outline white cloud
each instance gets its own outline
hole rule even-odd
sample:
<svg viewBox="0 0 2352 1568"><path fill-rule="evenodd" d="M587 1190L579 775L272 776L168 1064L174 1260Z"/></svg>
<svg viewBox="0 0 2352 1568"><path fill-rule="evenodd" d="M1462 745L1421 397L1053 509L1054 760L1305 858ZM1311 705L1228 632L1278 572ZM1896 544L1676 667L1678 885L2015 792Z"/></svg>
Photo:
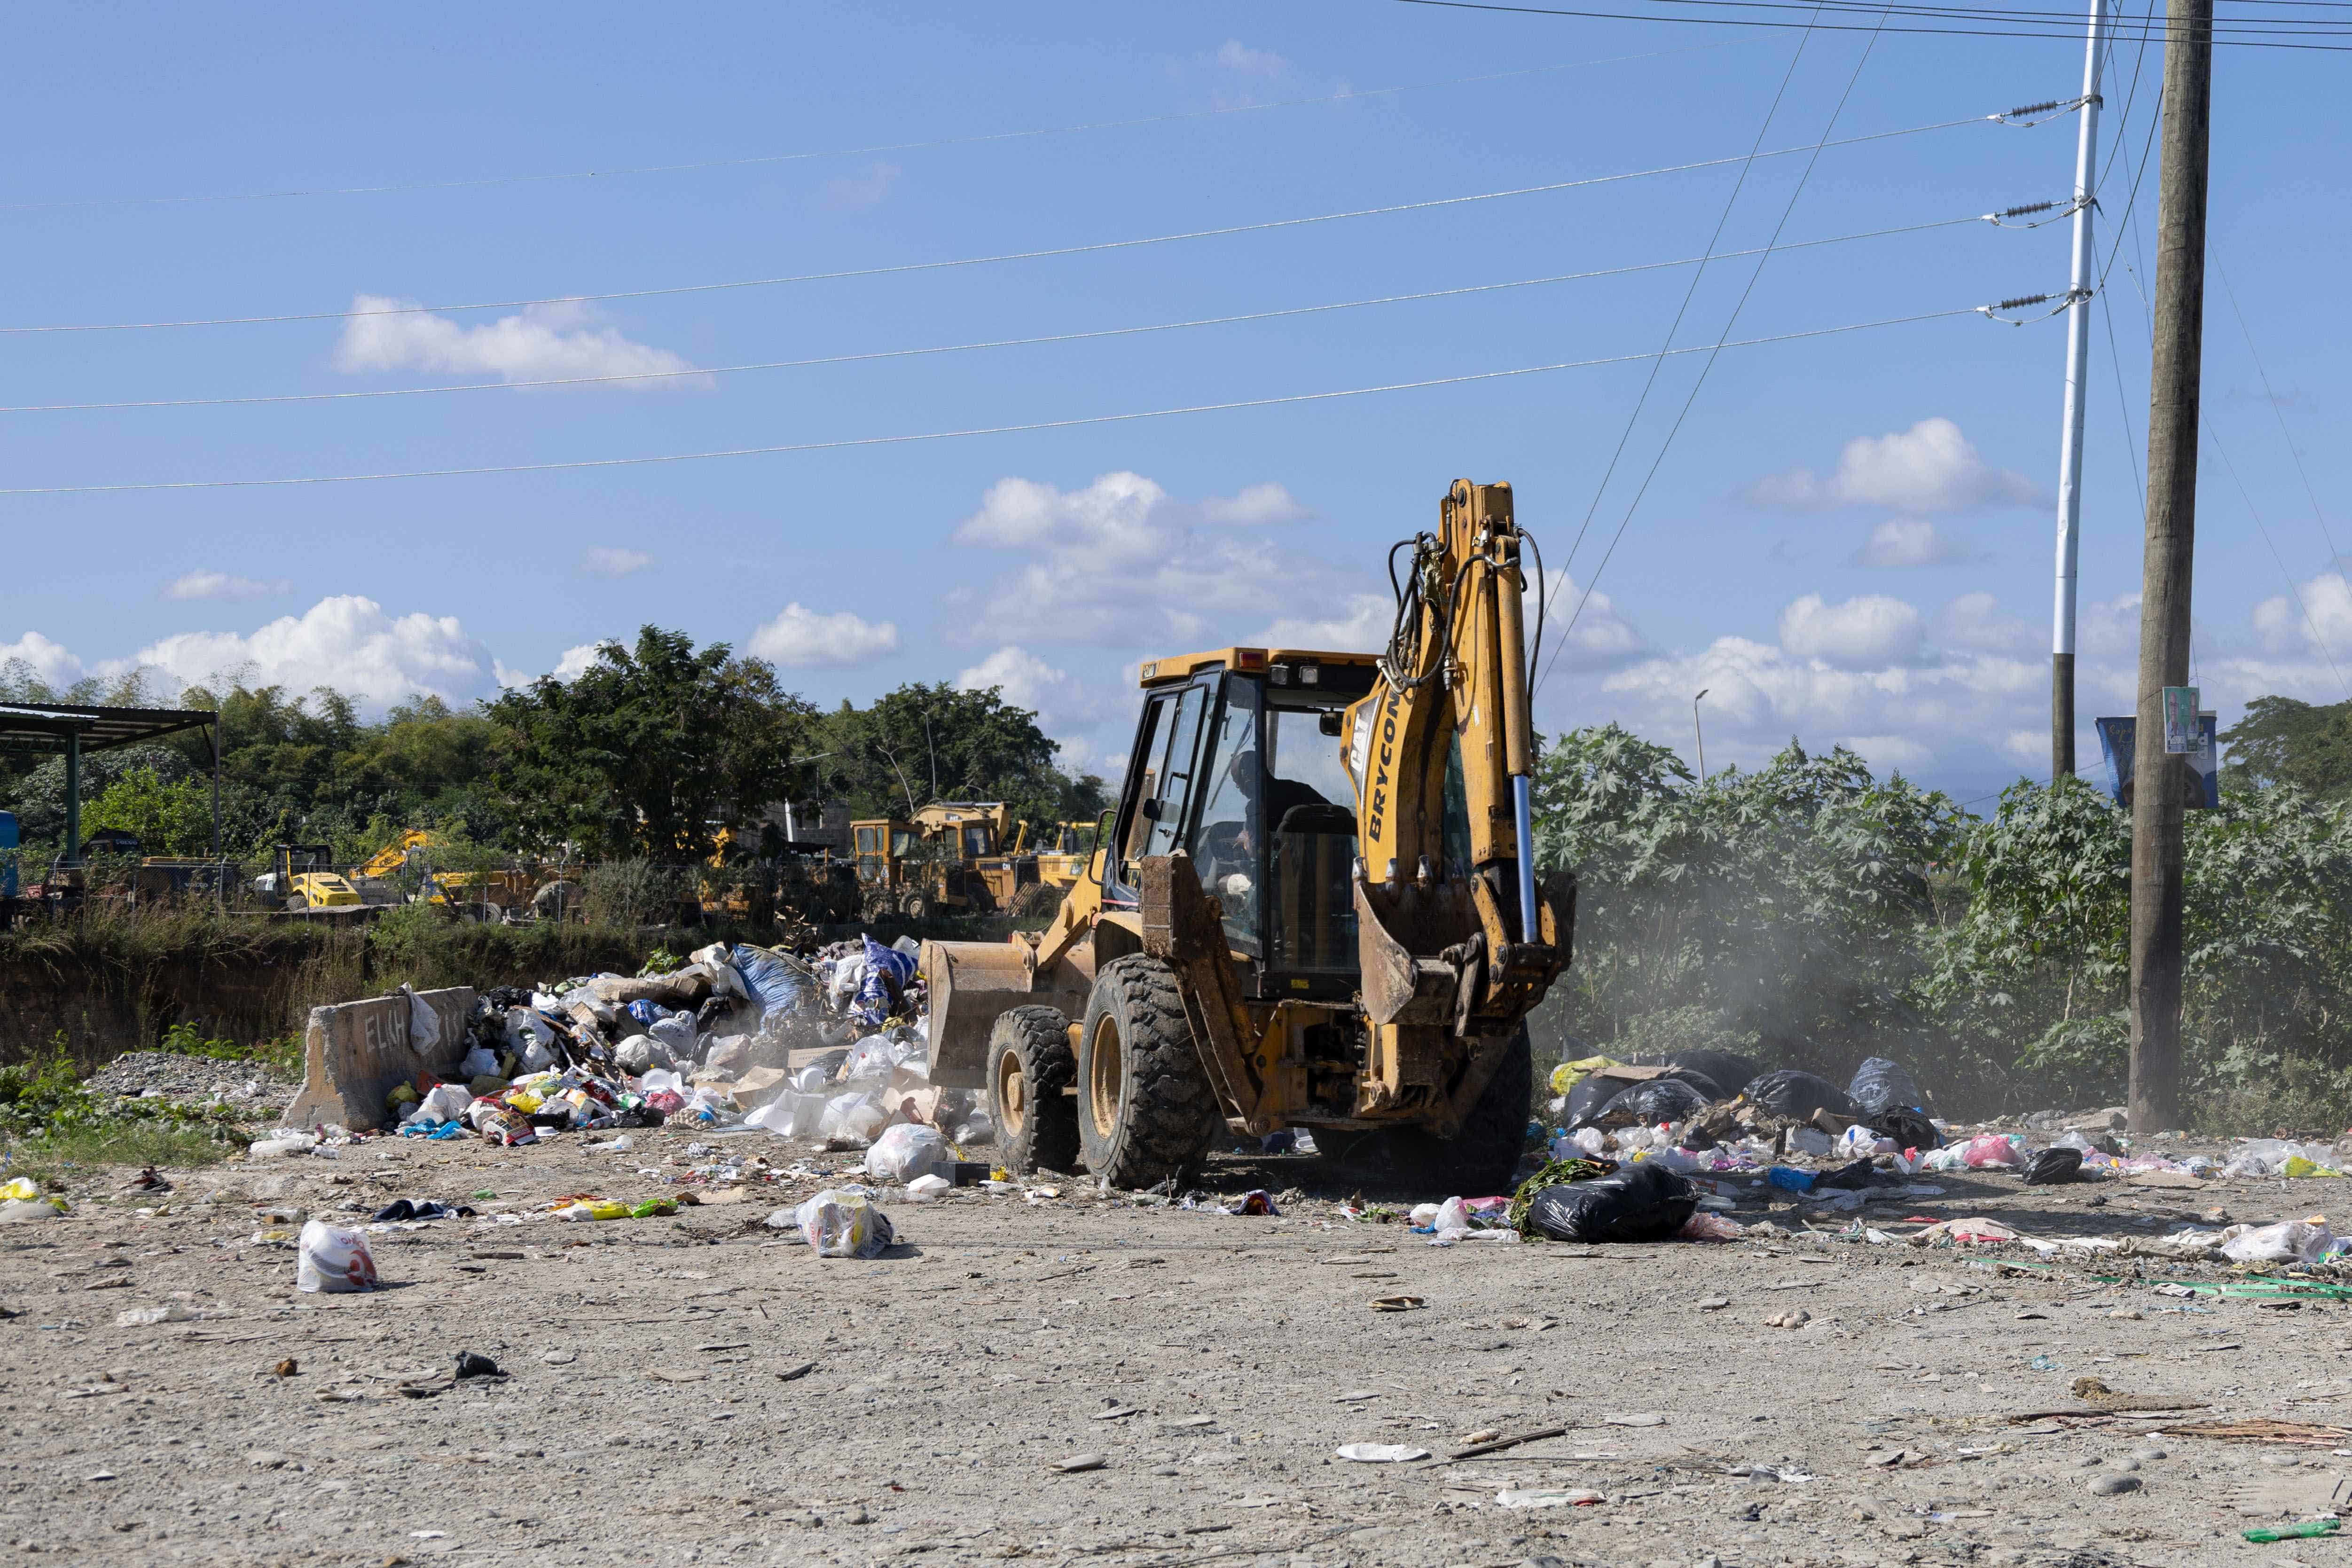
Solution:
<svg viewBox="0 0 2352 1568"><path fill-rule="evenodd" d="M793 602L751 636L749 652L779 666L794 668L846 668L870 664L898 650L900 637L893 622L869 623L850 611L819 614Z"/></svg>
<svg viewBox="0 0 2352 1568"><path fill-rule="evenodd" d="M2043 491L2021 473L1990 468L1951 419L1937 416L1920 421L1906 431L1853 438L1844 445L1837 468L1826 480L1802 466L1754 480L1741 494L1748 505L1792 510L1822 510L1847 505L1882 505L1910 513L1948 512L1983 507L2044 504Z"/></svg>
<svg viewBox="0 0 2352 1568"><path fill-rule="evenodd" d="M559 681L567 683L577 679L593 666L605 647L617 646L607 641L598 641L576 646L567 649L560 658L551 674Z"/></svg>
<svg viewBox="0 0 2352 1568"><path fill-rule="evenodd" d="M166 586L163 596L175 600L220 600L239 601L282 595L291 592L292 583L282 579L265 582L208 570L197 570L180 576Z"/></svg>
<svg viewBox="0 0 2352 1568"><path fill-rule="evenodd" d="M1973 592L1955 597L1937 616L1934 628L1935 640L1943 647L1969 651L2021 656L2031 654L2038 645L2034 628L2022 619L2003 613L1995 595L1988 592Z"/></svg>
<svg viewBox="0 0 2352 1568"><path fill-rule="evenodd" d="M35 679L51 688L67 687L82 677L84 670L81 661L62 646L36 631L27 631L12 643L0 644L0 683L13 683L19 672L11 668L19 666Z"/></svg>
<svg viewBox="0 0 2352 1568"><path fill-rule="evenodd" d="M876 162L861 174L832 180L826 186L826 205L835 209L868 208L881 203L904 173L901 167L893 163Z"/></svg>
<svg viewBox="0 0 2352 1568"><path fill-rule="evenodd" d="M709 384L708 378L676 374L692 371L691 363L672 352L633 342L613 328L593 326L591 308L576 301L530 307L518 314L469 327L448 316L416 310L412 300L362 294L356 296L352 310L362 313L348 319L334 352L335 368L349 374L406 371L499 377L509 381L593 376L658 375L661 379L619 384L648 390Z"/></svg>
<svg viewBox="0 0 2352 1568"><path fill-rule="evenodd" d="M1380 652L1387 647L1394 624L1395 602L1385 595L1361 594L1349 595L1333 614L1318 617L1285 616L1276 619L1249 636L1250 644L1302 650L1339 652Z"/></svg>
<svg viewBox="0 0 2352 1568"><path fill-rule="evenodd" d="M300 692L324 684L374 710L424 693L458 703L486 693L494 682L494 662L484 645L467 634L457 618L415 613L394 616L363 595L336 595L322 599L299 616L280 616L250 634L196 632L167 637L142 648L121 667L145 666L179 683L278 685Z"/></svg>
<svg viewBox="0 0 2352 1568"><path fill-rule="evenodd" d="M1942 533L1932 521L1920 518L1895 518L1874 526L1866 542L1849 558L1849 564L1868 568L1896 569L1933 566L1964 562L1976 558L1964 545Z"/></svg>
<svg viewBox="0 0 2352 1568"><path fill-rule="evenodd" d="M1924 637L1924 621L1918 611L1906 602L1885 595L1859 595L1832 607L1817 594L1803 596L1783 608L1779 624L1780 647L1790 656L1842 669L1862 669L1909 662L1916 657Z"/></svg>
<svg viewBox="0 0 2352 1568"><path fill-rule="evenodd" d="M1231 636L1250 619L1285 616L1302 623L1353 616L1359 580L1317 557L1279 548L1264 526L1309 515L1282 486L1265 482L1233 495L1184 503L1142 475L1117 470L1073 491L1026 478L1008 477L993 484L952 536L959 544L1020 552L1024 565L951 604L950 638L971 626L1047 625L1052 640L1177 651Z"/></svg>
<svg viewBox="0 0 2352 1568"><path fill-rule="evenodd" d="M1287 64L1283 57L1270 51L1251 48L1236 39L1228 38L1220 47L1215 57L1218 67L1241 73L1271 77L1280 74Z"/></svg>
<svg viewBox="0 0 2352 1568"><path fill-rule="evenodd" d="M1206 497L1199 505L1202 519L1214 524L1244 526L1275 524L1300 521L1311 515L1308 510L1296 500L1283 484L1269 481L1245 487L1231 498Z"/></svg>
<svg viewBox="0 0 2352 1568"><path fill-rule="evenodd" d="M650 565L655 558L647 552L618 547L591 546L584 551L583 569L598 574L614 577L625 576Z"/></svg>

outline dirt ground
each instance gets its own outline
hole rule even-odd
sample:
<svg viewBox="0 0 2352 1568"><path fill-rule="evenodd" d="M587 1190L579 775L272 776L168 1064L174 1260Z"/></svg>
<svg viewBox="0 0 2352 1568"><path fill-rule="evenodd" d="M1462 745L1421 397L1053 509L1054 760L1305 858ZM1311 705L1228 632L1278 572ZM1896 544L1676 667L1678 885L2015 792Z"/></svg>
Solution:
<svg viewBox="0 0 2352 1568"><path fill-rule="evenodd" d="M1139 1206L1069 1178L1055 1197L966 1191L927 1205L886 1199L901 1244L876 1261L820 1259L761 1222L819 1180L753 1181L669 1218L568 1225L523 1215L580 1191L633 1200L679 1190L694 1133L638 1131L620 1156L568 1135L529 1149L383 1140L317 1158L172 1172L169 1194L123 1194L124 1172L92 1173L68 1217L0 1227L0 1415L7 1422L0 1538L8 1552L79 1563L357 1563L519 1558L543 1563L951 1563L1019 1558L1076 1568L1267 1564L2281 1563L2340 1561L2336 1542L2242 1543L2250 1487L2279 1520L2318 1510L2352 1456L2149 1433L2164 1418L2011 1419L2083 1406L2075 1378L2222 1415L2330 1422L2352 1397L2344 1309L2168 1297L2150 1282L2219 1272L2131 1260L2036 1267L2030 1252L1930 1250L1838 1238L1849 1216L1769 1211L1792 1235L1709 1246L1433 1245L1400 1226L1347 1222L1310 1157L1213 1158L1207 1187L1275 1190L1281 1218ZM2217 1204L2237 1220L2294 1217L2339 1205L2340 1182L2214 1184L2199 1194L2020 1187L2010 1176L1969 1175L1870 1219L1987 1215L2036 1234L2160 1232ZM486 1214L373 1237L381 1291L298 1296L293 1216L358 1217L397 1197L468 1200ZM853 1178L856 1159L761 1136L712 1146ZM1433 1458L1355 1464L1334 1455L1345 1444L1405 1445ZM1448 1463L1476 1433L1562 1435ZM124 1328L118 1312L178 1303L202 1318ZM510 1376L451 1382L459 1351L491 1356ZM1504 1507L1498 1493L1553 1493L1547 1507ZM2098 1479L2126 1474L2138 1489L2103 1496Z"/></svg>

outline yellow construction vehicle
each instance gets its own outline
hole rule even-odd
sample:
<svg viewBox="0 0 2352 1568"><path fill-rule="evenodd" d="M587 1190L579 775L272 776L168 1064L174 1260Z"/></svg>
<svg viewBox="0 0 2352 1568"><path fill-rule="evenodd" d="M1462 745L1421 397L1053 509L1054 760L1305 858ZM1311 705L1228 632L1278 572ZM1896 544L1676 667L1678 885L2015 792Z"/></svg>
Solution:
<svg viewBox="0 0 2352 1568"><path fill-rule="evenodd" d="M274 846L272 870L254 879L253 889L290 910L359 907L364 901L345 877L332 868L331 846L280 844Z"/></svg>
<svg viewBox="0 0 2352 1568"><path fill-rule="evenodd" d="M856 873L871 910L894 910L915 920L949 910L989 912L1009 910L1039 879L1036 855L1002 847L1013 828L1012 807L1003 802L941 802L919 807L911 818L864 819L852 823Z"/></svg>
<svg viewBox="0 0 2352 1568"><path fill-rule="evenodd" d="M1043 886L1064 890L1076 884L1087 872L1099 826L1093 822L1060 822L1041 837L1035 851L1038 879ZM1015 844L1016 854L1025 846L1025 824L1023 841Z"/></svg>
<svg viewBox="0 0 2352 1568"><path fill-rule="evenodd" d="M1004 1163L1017 1168L1087 1166L1100 1181L1129 1189L1156 1185L1197 1157L1218 1134L1301 1126L1381 1136L1391 1172L1432 1192L1503 1191L1522 1150L1533 1081L1525 1020L1569 959L1573 884L1558 910L1535 886L1528 805L1532 744L1519 549L1509 487L1461 481L1445 494L1438 531L1399 544L1412 558L1389 647L1382 654L1234 647L1143 663L1144 704L1112 827L1047 929L993 942L926 942L933 1083L992 1091Z"/></svg>

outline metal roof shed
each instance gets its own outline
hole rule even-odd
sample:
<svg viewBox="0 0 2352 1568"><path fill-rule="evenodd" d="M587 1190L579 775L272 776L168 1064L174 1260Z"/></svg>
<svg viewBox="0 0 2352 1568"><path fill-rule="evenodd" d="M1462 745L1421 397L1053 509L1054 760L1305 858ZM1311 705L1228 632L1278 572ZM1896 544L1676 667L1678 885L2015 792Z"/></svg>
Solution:
<svg viewBox="0 0 2352 1568"><path fill-rule="evenodd" d="M66 761L67 787L66 867L81 864L80 817L80 758L85 753L131 745L196 729L208 730L213 763L213 855L219 855L219 789L221 755L218 711L60 704L0 703L0 751L62 755Z"/></svg>

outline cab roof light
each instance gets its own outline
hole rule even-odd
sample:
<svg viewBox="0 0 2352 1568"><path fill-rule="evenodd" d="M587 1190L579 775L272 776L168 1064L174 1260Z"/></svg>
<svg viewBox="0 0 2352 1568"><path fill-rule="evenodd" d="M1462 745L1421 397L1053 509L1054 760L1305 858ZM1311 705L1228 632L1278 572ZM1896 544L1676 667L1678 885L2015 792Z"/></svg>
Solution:
<svg viewBox="0 0 2352 1568"><path fill-rule="evenodd" d="M1236 648L1234 654L1236 667L1244 669L1263 668L1266 664L1267 653L1265 649Z"/></svg>

